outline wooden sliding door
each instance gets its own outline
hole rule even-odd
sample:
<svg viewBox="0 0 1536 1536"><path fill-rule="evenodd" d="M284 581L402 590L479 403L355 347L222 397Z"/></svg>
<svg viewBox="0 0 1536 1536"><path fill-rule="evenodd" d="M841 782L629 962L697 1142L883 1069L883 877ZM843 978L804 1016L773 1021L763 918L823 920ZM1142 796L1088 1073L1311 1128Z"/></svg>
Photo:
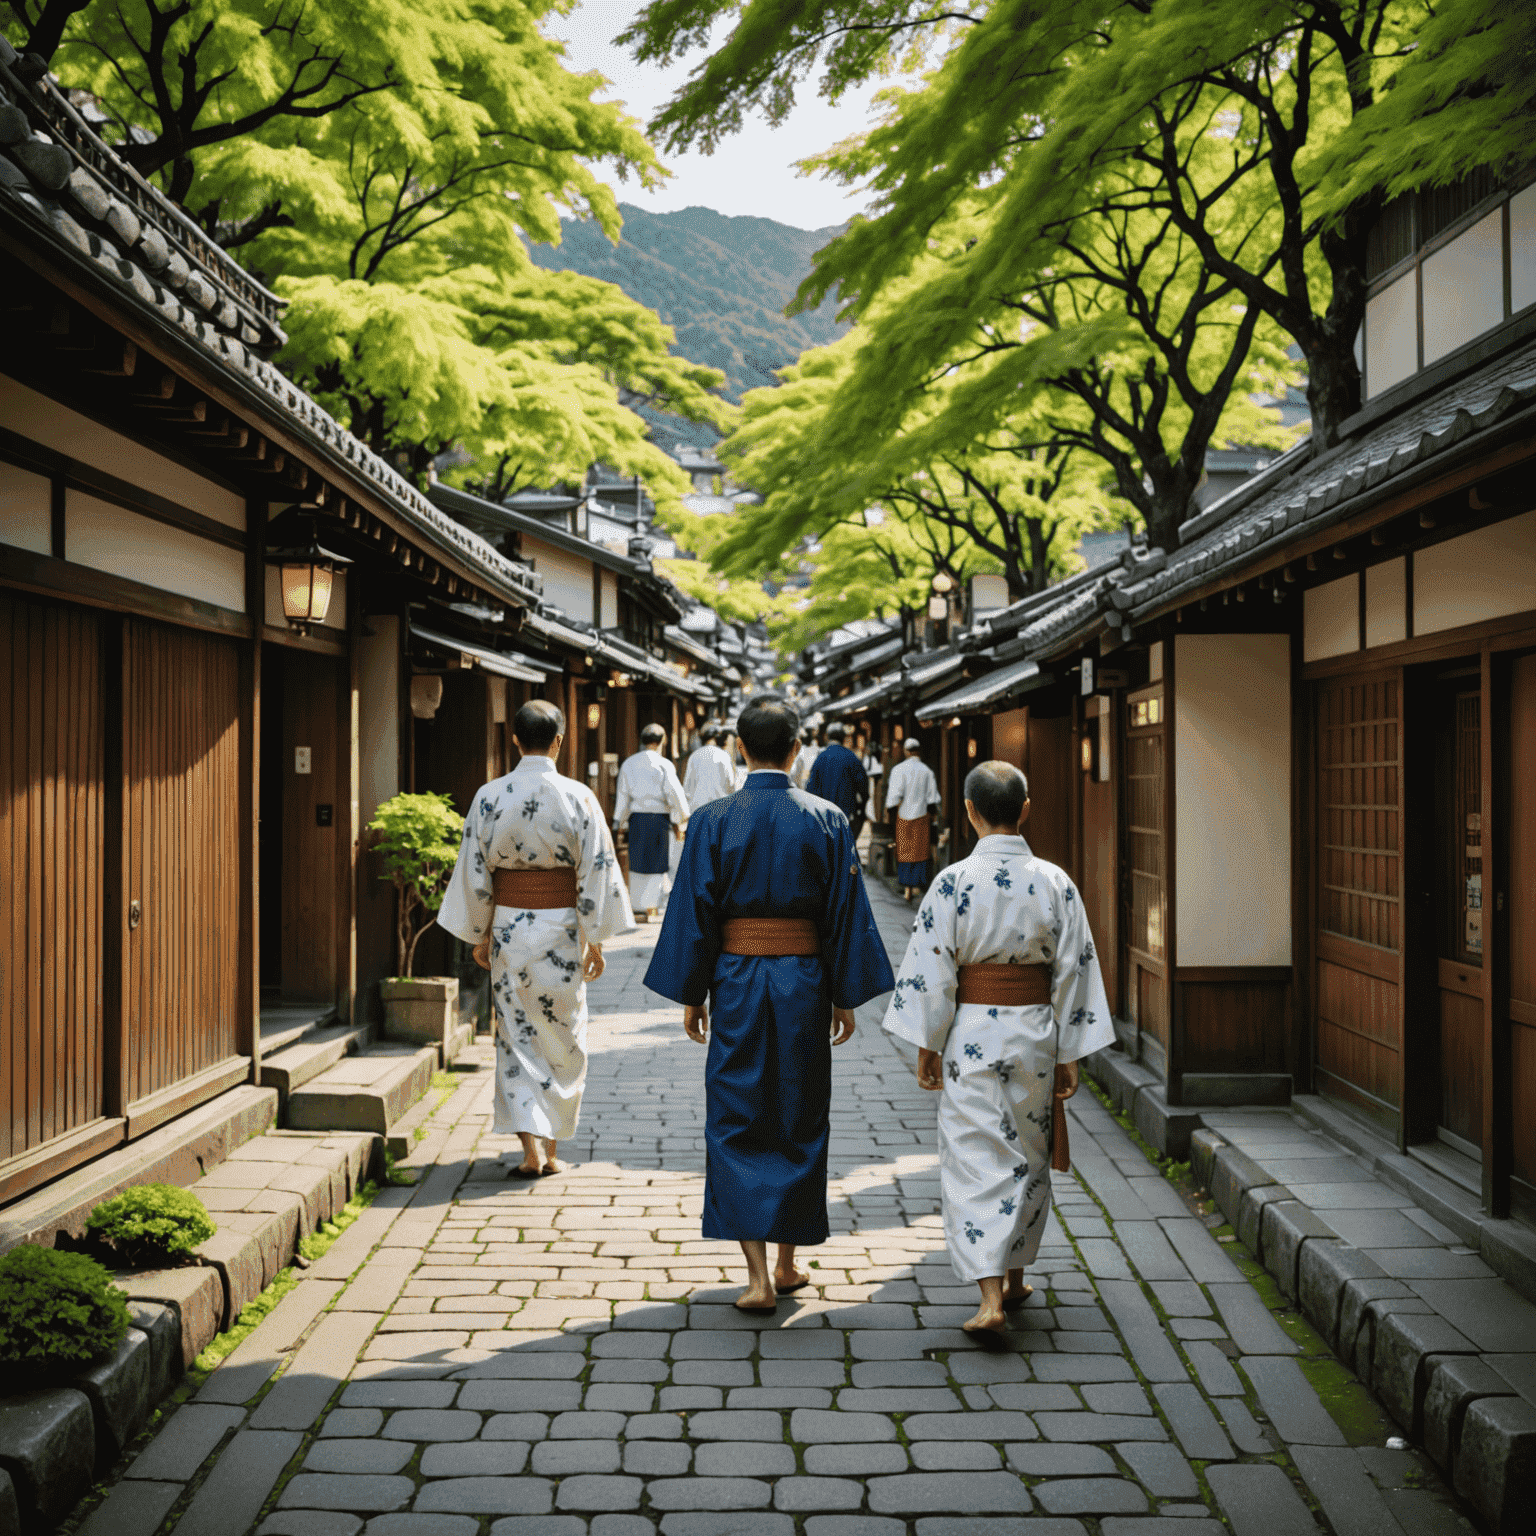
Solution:
<svg viewBox="0 0 1536 1536"><path fill-rule="evenodd" d="M1395 1130L1401 1104L1402 866L1401 675L1393 673L1366 679L1350 678L1318 682L1315 695L1316 805L1316 1070L1319 1090L1344 1099Z"/></svg>
<svg viewBox="0 0 1536 1536"><path fill-rule="evenodd" d="M1536 656L1536 652L1515 658L1511 672L1506 778L1509 787L1506 842L1507 901L1509 1073L1497 1091L1507 1096L1504 1112L1511 1130L1511 1206L1528 1221L1536 1220L1536 768ZM1505 1022L1495 1018L1496 1030Z"/></svg>

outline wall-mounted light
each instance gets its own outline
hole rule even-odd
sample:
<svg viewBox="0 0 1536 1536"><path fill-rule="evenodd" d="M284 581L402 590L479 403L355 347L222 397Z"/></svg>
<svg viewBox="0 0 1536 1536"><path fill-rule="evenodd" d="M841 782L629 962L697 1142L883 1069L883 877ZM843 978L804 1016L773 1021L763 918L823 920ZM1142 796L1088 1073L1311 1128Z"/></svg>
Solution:
<svg viewBox="0 0 1536 1536"><path fill-rule="evenodd" d="M970 738L967 743L967 757L974 760L978 754L978 744L975 738Z"/></svg>
<svg viewBox="0 0 1536 1536"><path fill-rule="evenodd" d="M1094 739L1092 735L1084 734L1080 741L1080 766L1082 771L1091 775L1093 771L1094 761Z"/></svg>
<svg viewBox="0 0 1536 1536"><path fill-rule="evenodd" d="M601 722L601 710L600 705L594 702L588 704L586 716L587 728L591 730L597 730Z"/></svg>
<svg viewBox="0 0 1536 1536"><path fill-rule="evenodd" d="M267 550L265 562L279 569L281 597L285 621L299 634L306 634L312 625L323 624L327 616L334 587L335 572L352 562L322 548L318 543L311 520L292 530L301 536L294 545Z"/></svg>

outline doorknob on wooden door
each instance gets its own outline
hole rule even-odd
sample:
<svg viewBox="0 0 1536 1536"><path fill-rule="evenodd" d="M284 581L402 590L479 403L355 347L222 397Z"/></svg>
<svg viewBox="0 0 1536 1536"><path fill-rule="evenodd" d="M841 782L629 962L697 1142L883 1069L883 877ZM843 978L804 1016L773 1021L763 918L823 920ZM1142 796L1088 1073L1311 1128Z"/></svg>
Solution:
<svg viewBox="0 0 1536 1536"><path fill-rule="evenodd" d="M128 906L128 926L130 930L136 929L140 924L142 917L141 903L139 899L132 899Z"/></svg>

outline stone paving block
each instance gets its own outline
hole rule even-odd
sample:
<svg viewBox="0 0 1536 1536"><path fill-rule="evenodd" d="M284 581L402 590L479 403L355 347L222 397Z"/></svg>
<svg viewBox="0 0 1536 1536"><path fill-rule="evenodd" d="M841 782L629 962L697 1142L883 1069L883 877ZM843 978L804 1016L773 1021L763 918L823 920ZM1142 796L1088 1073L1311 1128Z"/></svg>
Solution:
<svg viewBox="0 0 1536 1536"><path fill-rule="evenodd" d="M754 1341L751 1334L692 1328L662 1337L670 1342L662 1352L675 1360L692 1359L746 1359L753 1353ZM785 1333L762 1335L762 1353L764 1359L791 1357L791 1350L798 1356L829 1352L835 1345L837 1354L841 1354L841 1340L815 1334Z"/></svg>
<svg viewBox="0 0 1536 1536"><path fill-rule="evenodd" d="M310 1449L303 1464L304 1471L363 1474L370 1473L392 1474L400 1472L414 1455L414 1446L403 1442L374 1439L351 1439L335 1438L318 1440Z"/></svg>
<svg viewBox="0 0 1536 1536"><path fill-rule="evenodd" d="M1196 1507L1192 1511L1195 1517L1182 1519L1176 1528L1166 1525L1166 1516L1171 1508L1183 1508L1183 1506L1165 1506L1160 1516L1126 1517L1108 1517L1101 1522L1102 1536L1171 1536L1224 1536L1225 1529L1219 1521L1208 1517L1202 1518L1203 1509Z"/></svg>
<svg viewBox="0 0 1536 1536"><path fill-rule="evenodd" d="M493 1522L490 1528L492 1536L582 1536L589 1530L587 1521L579 1516L549 1516L541 1517L511 1516ZM632 1526L602 1525L602 1531L608 1536L651 1536L655 1529L647 1520L642 1531ZM627 1521L635 1517L609 1515L599 1517L591 1526L594 1536L600 1536L599 1527L602 1522Z"/></svg>
<svg viewBox="0 0 1536 1536"><path fill-rule="evenodd" d="M63 1388L38 1390L0 1400L0 1469L9 1474L23 1526L52 1526L89 1489L95 1458L94 1422L89 1400L79 1391Z"/></svg>
<svg viewBox="0 0 1536 1536"><path fill-rule="evenodd" d="M1080 1383L1100 1381L1129 1381L1134 1379L1134 1372L1129 1361L1116 1357L1097 1359L1087 1359L1080 1357L1045 1356L1035 1358L1032 1363L1035 1376L1042 1382L1057 1382Z"/></svg>
<svg viewBox="0 0 1536 1536"><path fill-rule="evenodd" d="M1379 1536L1382 1531L1391 1529L1392 1517L1364 1463L1354 1449L1307 1446L1294 1446L1290 1454L1311 1492L1320 1504L1336 1536Z"/></svg>
<svg viewBox="0 0 1536 1536"><path fill-rule="evenodd" d="M690 1468L693 1451L686 1445L659 1441L627 1442L624 1449L622 1466L625 1472L650 1477L684 1475Z"/></svg>
<svg viewBox="0 0 1536 1536"><path fill-rule="evenodd" d="M861 1362L854 1365L852 1371L852 1386L863 1389L898 1387L929 1387L944 1386L946 1379L946 1367L938 1361L904 1361ZM768 1380L765 1368L764 1380Z"/></svg>
<svg viewBox="0 0 1536 1536"><path fill-rule="evenodd" d="M912 1414L905 1419L903 1429L909 1441L914 1442L925 1439L945 1440L1027 1441L1039 1437L1034 1421L1023 1413L996 1410L948 1414Z"/></svg>
<svg viewBox="0 0 1536 1536"><path fill-rule="evenodd" d="M1115 1445L1115 1449L1147 1491L1160 1498L1195 1498L1199 1496L1198 1482L1188 1462L1176 1447L1165 1443L1126 1442Z"/></svg>
<svg viewBox="0 0 1536 1536"><path fill-rule="evenodd" d="M239 1408L190 1402L178 1409L134 1461L125 1474L129 1478L187 1481L191 1479L208 1455L227 1433L242 1422L245 1413Z"/></svg>
<svg viewBox="0 0 1536 1536"><path fill-rule="evenodd" d="M530 1447L528 1441L508 1440L478 1440L467 1442L441 1442L424 1446L419 1464L422 1475L430 1478L453 1477L507 1476L521 1473L527 1465Z"/></svg>
<svg viewBox="0 0 1536 1536"><path fill-rule="evenodd" d="M1151 1282L1190 1282L1189 1270L1175 1252L1162 1228L1154 1221L1125 1221L1117 1224L1116 1237L1135 1270L1145 1280Z"/></svg>
<svg viewBox="0 0 1536 1536"><path fill-rule="evenodd" d="M914 1468L921 1471L996 1471L1001 1465L1001 1459L994 1445L978 1441L923 1441L912 1445L911 1451Z"/></svg>
<svg viewBox="0 0 1536 1536"><path fill-rule="evenodd" d="M760 1386L734 1388L726 1394L725 1405L727 1409L757 1409L784 1410L802 1408L829 1408L833 1406L832 1392L826 1388L804 1387L780 1387Z"/></svg>
<svg viewBox="0 0 1536 1536"><path fill-rule="evenodd" d="M528 1412L555 1413L573 1410L581 1406L583 1393L579 1382L571 1381L477 1380L466 1382L459 1393L458 1404L459 1408L500 1412Z"/></svg>
<svg viewBox="0 0 1536 1536"><path fill-rule="evenodd" d="M767 1411L725 1410L693 1414L689 1420L689 1437L699 1440L781 1441L783 1437L783 1421L778 1413Z"/></svg>
<svg viewBox="0 0 1536 1536"><path fill-rule="evenodd" d="M412 1512L399 1512L372 1517L364 1529L363 1536L476 1536L480 1523L471 1516L425 1515Z"/></svg>
<svg viewBox="0 0 1536 1536"><path fill-rule="evenodd" d="M909 1473L871 1478L867 1484L869 1508L874 1513L913 1515L933 1513L1026 1513L1033 1507L1028 1490L1015 1474L1001 1471L994 1473Z"/></svg>
<svg viewBox="0 0 1536 1536"><path fill-rule="evenodd" d="M663 1511L722 1511L766 1508L771 1502L772 1484L754 1479L742 1477L694 1477L651 1481L646 1488L650 1508Z"/></svg>
<svg viewBox="0 0 1536 1536"><path fill-rule="evenodd" d="M279 1498L279 1507L307 1509L331 1509L374 1512L397 1510L409 1502L416 1488L409 1478L401 1476L353 1475L313 1472L301 1472L289 1480Z"/></svg>
<svg viewBox="0 0 1536 1536"><path fill-rule="evenodd" d="M1372 1350L1371 1387L1395 1420L1416 1439L1422 1436L1422 1407L1430 1373L1429 1362L1435 1357L1445 1355L1475 1356L1478 1352L1475 1345L1439 1314L1421 1315L1391 1313L1381 1318L1376 1326Z"/></svg>
<svg viewBox="0 0 1536 1536"><path fill-rule="evenodd" d="M664 1413L691 1413L697 1411L716 1410L723 1407L723 1395L720 1389L711 1387L666 1387L659 1394L657 1406Z"/></svg>
<svg viewBox="0 0 1536 1536"><path fill-rule="evenodd" d="M1234 1453L1227 1438L1196 1387L1186 1382L1158 1384L1153 1389L1185 1453L1192 1458L1208 1461L1233 1460Z"/></svg>
<svg viewBox="0 0 1536 1536"><path fill-rule="evenodd" d="M283 1471L302 1443L302 1435L294 1431L251 1430L241 1429L212 1468L175 1528L184 1536L228 1536L231 1531L248 1529Z"/></svg>
<svg viewBox="0 0 1536 1536"><path fill-rule="evenodd" d="M906 1536L906 1525L904 1521L872 1516L851 1515L821 1515L808 1518L805 1523L806 1536Z"/></svg>
<svg viewBox="0 0 1536 1536"><path fill-rule="evenodd" d="M836 1396L839 1410L859 1412L904 1413L938 1412L958 1410L963 1406L958 1397L948 1388L920 1387L890 1388L854 1388L842 1389Z"/></svg>
<svg viewBox="0 0 1536 1536"><path fill-rule="evenodd" d="M1149 1381L1184 1381L1188 1379L1187 1372L1146 1298L1135 1282L1105 1281L1099 1285L1100 1294L1125 1340L1137 1367Z"/></svg>
<svg viewBox="0 0 1536 1536"><path fill-rule="evenodd" d="M1103 1413L1151 1414L1153 1410L1151 1401L1139 1383L1094 1383L1081 1387L1082 1400L1092 1411ZM1076 1408L1078 1404L1040 1403L1042 1409ZM1039 1390L1063 1390L1056 1388Z"/></svg>
<svg viewBox="0 0 1536 1536"><path fill-rule="evenodd" d="M804 1452L804 1466L808 1473L820 1475L862 1477L878 1473L904 1472L908 1466L907 1451L899 1444L863 1443L809 1445Z"/></svg>
<svg viewBox="0 0 1536 1536"><path fill-rule="evenodd" d="M1467 1500L1497 1532L1521 1529L1536 1497L1536 1406L1514 1397L1476 1399L1468 1406L1463 1420L1460 1444L1455 1459L1454 1483L1457 1493ZM1517 1514L1522 1507L1528 1512L1526 1518Z"/></svg>
<svg viewBox="0 0 1536 1536"><path fill-rule="evenodd" d="M1064 1413L1048 1412L1035 1415L1035 1421L1042 1435L1051 1440L1067 1442L1111 1442L1121 1440L1167 1440L1167 1433L1159 1420L1150 1417L1070 1412Z"/></svg>
<svg viewBox="0 0 1536 1536"><path fill-rule="evenodd" d="M1237 1217L1229 1217L1240 1242L1256 1258L1263 1262L1264 1209L1271 1203L1294 1202L1291 1191L1277 1182L1268 1182L1262 1186L1244 1190L1238 1198Z"/></svg>
<svg viewBox="0 0 1536 1536"><path fill-rule="evenodd" d="M752 1516L737 1514L698 1513L668 1513L661 1522L662 1536L794 1536L794 1518L784 1514L759 1514Z"/></svg>
<svg viewBox="0 0 1536 1536"><path fill-rule="evenodd" d="M1234 1269L1233 1283L1211 1284L1210 1292L1228 1332L1245 1355L1293 1355L1300 1352L1300 1347L1280 1327L1256 1290Z"/></svg>
<svg viewBox="0 0 1536 1536"><path fill-rule="evenodd" d="M596 1511L618 1511L639 1509L644 1485L638 1477L593 1474L566 1477L560 1482L556 1497L557 1508Z"/></svg>
<svg viewBox="0 0 1536 1536"><path fill-rule="evenodd" d="M1084 1444L1016 1444L1007 1447L1007 1464L1015 1471L1030 1477L1061 1477L1113 1475L1116 1469L1109 1454L1095 1446Z"/></svg>
<svg viewBox="0 0 1536 1536"><path fill-rule="evenodd" d="M557 1478L579 1473L613 1473L619 1470L621 1456L618 1440L550 1440L533 1445L530 1466L533 1473Z"/></svg>
<svg viewBox="0 0 1536 1536"><path fill-rule="evenodd" d="M1278 1438L1257 1423L1243 1399L1222 1399L1219 1404L1222 1419L1229 1435L1239 1451L1251 1454L1266 1455L1278 1448Z"/></svg>
<svg viewBox="0 0 1536 1536"><path fill-rule="evenodd" d="M1210 1301L1198 1285L1190 1280L1177 1281L1152 1281L1152 1289L1159 1305L1170 1317L1200 1318L1209 1317L1212 1312Z"/></svg>
<svg viewBox="0 0 1536 1536"><path fill-rule="evenodd" d="M1315 1238L1303 1246L1296 1281L1296 1301L1332 1350L1339 1348L1339 1313L1347 1280L1365 1277L1382 1278L1386 1273L1369 1254L1340 1241Z"/></svg>
<svg viewBox="0 0 1536 1536"><path fill-rule="evenodd" d="M256 1536L358 1536L365 1526L362 1517L344 1512L327 1511L279 1510L265 1518L257 1528Z"/></svg>
<svg viewBox="0 0 1536 1536"><path fill-rule="evenodd" d="M1089 1514L1144 1513L1149 1506L1148 1494L1135 1482L1122 1478L1070 1478L1043 1482L1034 1486L1033 1493L1041 1508L1051 1514Z"/></svg>
<svg viewBox="0 0 1536 1536"><path fill-rule="evenodd" d="M504 1514L547 1515L553 1505L553 1484L546 1480L525 1476L478 1476L444 1479L427 1483L416 1495L412 1510L419 1512L494 1515Z"/></svg>
<svg viewBox="0 0 1536 1536"><path fill-rule="evenodd" d="M346 1379L377 1319L370 1314L346 1314L331 1312L322 1318L282 1375L253 1412L249 1425L254 1429L307 1429L316 1421L342 1381Z"/></svg>
<svg viewBox="0 0 1536 1536"><path fill-rule="evenodd" d="M1185 1351L1199 1378L1202 1387L1207 1394L1214 1396L1241 1396L1244 1389L1226 1355L1214 1345L1205 1341L1193 1341L1186 1344Z"/></svg>
<svg viewBox="0 0 1536 1536"><path fill-rule="evenodd" d="M682 1433L682 1422L677 1416L668 1414L635 1415L628 1420L625 1431L626 1438L631 1441L641 1439L664 1440L675 1440L680 1438Z"/></svg>
<svg viewBox="0 0 1536 1536"><path fill-rule="evenodd" d="M599 1439L619 1436L625 1430L625 1416L614 1412L587 1412L577 1411L558 1414L550 1423L550 1437L558 1439Z"/></svg>
<svg viewBox="0 0 1536 1536"><path fill-rule="evenodd" d="M153 1536L183 1489L181 1482L125 1481L118 1484L78 1528L78 1536ZM0 1510L0 1530L20 1532L19 1516L14 1524L9 1526Z"/></svg>
<svg viewBox="0 0 1536 1536"><path fill-rule="evenodd" d="M929 1516L916 1521L917 1536L1083 1536L1084 1526L1075 1519L1035 1516L1027 1518L1011 1517L976 1518L961 1516Z"/></svg>
<svg viewBox="0 0 1536 1536"><path fill-rule="evenodd" d="M403 1380L352 1382L343 1389L339 1402L340 1408L445 1408L451 1405L460 1390L460 1384L452 1381L426 1381Z"/></svg>
<svg viewBox="0 0 1536 1536"><path fill-rule="evenodd" d="M795 1453L789 1444L766 1442L732 1442L713 1442L699 1446L694 1454L693 1469L696 1476L732 1477L775 1477L793 1474L796 1470Z"/></svg>
<svg viewBox="0 0 1536 1536"><path fill-rule="evenodd" d="M1294 1361L1277 1357L1252 1356L1242 1358L1239 1363L1258 1394L1260 1403L1281 1439L1288 1444L1303 1444L1341 1446L1347 1443L1337 1424L1323 1406L1317 1394Z"/></svg>
<svg viewBox="0 0 1536 1536"><path fill-rule="evenodd" d="M481 1439L488 1441L529 1440L542 1440L548 1436L549 1418L545 1415L536 1413L497 1414L486 1421L481 1431Z"/></svg>
<svg viewBox="0 0 1536 1536"><path fill-rule="evenodd" d="M774 1508L795 1512L841 1510L857 1510L863 1502L865 1488L857 1481L811 1476L787 1476L779 1479L774 1486Z"/></svg>
<svg viewBox="0 0 1536 1536"><path fill-rule="evenodd" d="M1317 1536L1317 1526L1310 1511L1282 1469L1270 1463L1213 1466L1207 1473L1208 1484L1231 1523L1235 1536Z"/></svg>

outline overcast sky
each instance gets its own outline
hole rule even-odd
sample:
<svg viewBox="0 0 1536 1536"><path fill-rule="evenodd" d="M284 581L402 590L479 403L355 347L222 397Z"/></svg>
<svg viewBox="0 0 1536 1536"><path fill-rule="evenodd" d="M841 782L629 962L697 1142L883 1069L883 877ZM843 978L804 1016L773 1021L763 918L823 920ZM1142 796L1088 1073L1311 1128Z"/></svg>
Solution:
<svg viewBox="0 0 1536 1536"><path fill-rule="evenodd" d="M663 159L674 175L658 192L645 192L633 181L616 184L620 199L658 212L701 205L729 215L759 215L808 230L840 223L863 208L863 197L823 178L798 176L793 162L823 150L868 125L868 108L874 89L848 93L835 109L816 94L814 81L804 87L793 114L779 127L771 130L760 118L751 118L711 156L693 153ZM630 112L646 123L704 56L703 50L665 69L637 65L626 51L611 45L639 8L635 0L585 0L568 17L550 16L547 32L566 41L569 66L576 71L598 70L613 83L599 98L623 101Z"/></svg>

